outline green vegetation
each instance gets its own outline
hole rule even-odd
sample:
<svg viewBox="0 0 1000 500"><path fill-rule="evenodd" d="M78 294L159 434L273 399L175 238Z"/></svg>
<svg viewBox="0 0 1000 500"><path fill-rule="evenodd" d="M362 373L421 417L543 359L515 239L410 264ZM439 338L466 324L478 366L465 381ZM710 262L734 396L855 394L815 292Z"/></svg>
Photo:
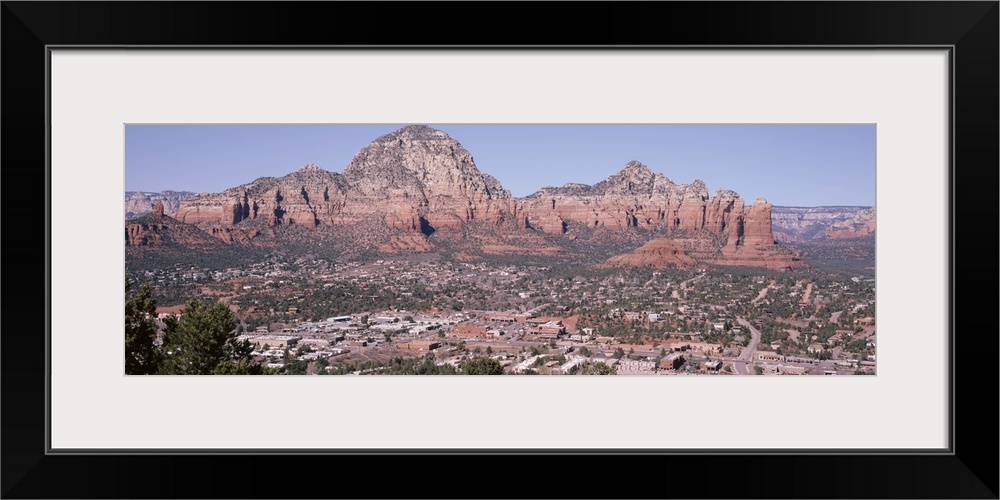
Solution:
<svg viewBox="0 0 1000 500"><path fill-rule="evenodd" d="M169 317L164 321L166 325L161 346L156 345L156 305L149 284L145 283L135 290L132 278L126 273L125 284L125 374L223 374L227 375L272 373L253 362L250 356L252 348L247 341L238 341L236 321L229 307L222 303L208 304L198 298L188 300L179 320Z"/></svg>
<svg viewBox="0 0 1000 500"><path fill-rule="evenodd" d="M304 360L295 360L285 366L285 373L291 375L304 375L308 373L308 367L309 363Z"/></svg>
<svg viewBox="0 0 1000 500"><path fill-rule="evenodd" d="M199 298L193 298L187 301L180 320L169 319L166 323L163 346L164 360L159 373L164 374L263 374L261 367L253 363L251 357L252 347L250 342L237 340L235 319L229 307L222 303L208 304Z"/></svg>
<svg viewBox="0 0 1000 500"><path fill-rule="evenodd" d="M369 360L360 362L348 361L330 364L329 374L338 375L346 375L355 373L366 374L393 375L454 375L458 373L454 366L447 364L437 366L432 355L428 355L422 358L405 358L397 356L384 363L379 363ZM327 373L324 369L318 373Z"/></svg>
<svg viewBox="0 0 1000 500"><path fill-rule="evenodd" d="M856 274L874 277L875 257L875 238L873 234L862 238L848 241L832 240L826 240L792 245L799 248L805 261L812 267L833 273L840 273L850 275Z"/></svg>
<svg viewBox="0 0 1000 500"><path fill-rule="evenodd" d="M564 257L543 260L511 255L465 262L446 258L446 243L440 253L384 257L360 248L336 259L325 260L320 251L302 255L262 249L260 259L246 266L236 263L197 267L197 259L164 261L163 267L142 274L153 294L133 283L128 293L126 340L131 360L126 360L128 373L158 373L179 368L151 343L147 310L156 303L183 304L194 296L211 305L219 301L234 308L237 332L263 327L272 332L296 332L325 340L323 320L334 315L360 318L359 339L367 338L370 346L326 361L295 361L309 350L304 346L285 355L283 373L440 374L491 371L493 362L477 360L501 352L521 352L515 363L531 356L546 355L534 369L549 374L544 362L565 362L556 346L570 344L567 350L590 358L597 349L615 349L615 359L641 359L650 343L658 360L684 342L711 344L711 353L725 359L736 355L752 338L746 320L762 333L760 348L786 355L819 358L864 357L875 353L871 327L856 320L875 315L874 280L869 274L836 274L818 268L781 271L732 266L710 266L706 269L599 268L588 265L604 258L586 254L568 263ZM486 323L481 311L498 311L564 318L572 336L558 343L535 336L528 325L494 325L505 334L498 345L477 347L449 337L447 327L426 327L428 317L450 322L471 320ZM411 337L438 340L459 358L473 357L457 368L434 358L390 358L399 353L393 341ZM242 372L240 350L231 346L220 372ZM588 373L615 372L611 366L581 366L578 371ZM390 321L397 323L398 331L370 327ZM269 351L272 363L282 359L281 349ZM167 331L168 345L177 334L174 324ZM824 352L806 353L813 344L823 345ZM631 242L610 243L606 246L633 247ZM184 348L167 357L186 356ZM467 313L460 317L451 314L459 309ZM496 267L502 261L517 267ZM423 324L414 329L414 317Z"/></svg>
<svg viewBox="0 0 1000 500"><path fill-rule="evenodd" d="M583 368L580 373L584 375L615 375L617 372L617 368L609 365L603 362L597 362Z"/></svg>
<svg viewBox="0 0 1000 500"><path fill-rule="evenodd" d="M464 374L471 375L502 375L504 372L502 367L498 361L494 359L485 357L478 357L462 362L461 369Z"/></svg>
<svg viewBox="0 0 1000 500"><path fill-rule="evenodd" d="M194 251L182 246L175 247L165 246L153 248L133 247L126 247L126 265L135 272L154 271L175 268L179 263L200 268L220 269L246 266L264 259L266 254L262 250L250 247L242 247L238 248L225 246L214 250L202 250Z"/></svg>
<svg viewBox="0 0 1000 500"><path fill-rule="evenodd" d="M158 371L161 361L161 354L155 343L157 332L155 302L152 298L152 292L148 283L143 283L136 292L133 288L132 279L126 273L125 284L125 373L130 375L137 374L153 374Z"/></svg>

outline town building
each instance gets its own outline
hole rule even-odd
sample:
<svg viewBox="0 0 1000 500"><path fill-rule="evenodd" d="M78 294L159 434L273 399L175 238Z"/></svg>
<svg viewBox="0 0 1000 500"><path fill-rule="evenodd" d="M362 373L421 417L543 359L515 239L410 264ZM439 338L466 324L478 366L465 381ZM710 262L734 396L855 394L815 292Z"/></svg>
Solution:
<svg viewBox="0 0 1000 500"><path fill-rule="evenodd" d="M402 349L412 350L427 351L433 350L438 348L442 345L439 342L433 341L415 340L407 342L398 344L396 345Z"/></svg>
<svg viewBox="0 0 1000 500"><path fill-rule="evenodd" d="M260 336L254 337L248 339L252 344L269 346L270 347L294 347L302 338L297 336L277 335L264 335Z"/></svg>
<svg viewBox="0 0 1000 500"><path fill-rule="evenodd" d="M776 352L766 351L758 351L756 356L758 360L763 361L784 361L784 357Z"/></svg>
<svg viewBox="0 0 1000 500"><path fill-rule="evenodd" d="M650 375L654 374L656 367L656 363L652 361L635 360L627 359L621 359L617 366L617 375Z"/></svg>
<svg viewBox="0 0 1000 500"><path fill-rule="evenodd" d="M507 323L513 323L518 322L514 315L510 314L500 313L488 313L483 316L483 320L489 321Z"/></svg>
<svg viewBox="0 0 1000 500"><path fill-rule="evenodd" d="M486 327L484 326L465 323L457 324L452 328L450 333L456 337L465 338L485 338L488 336Z"/></svg>
<svg viewBox="0 0 1000 500"><path fill-rule="evenodd" d="M854 326L874 326L875 322L874 318L870 317L864 317L862 318L855 319Z"/></svg>
<svg viewBox="0 0 1000 500"><path fill-rule="evenodd" d="M679 352L674 352L669 354L660 361L660 368L668 370L675 370L680 367L684 363L685 359L683 353Z"/></svg>
<svg viewBox="0 0 1000 500"><path fill-rule="evenodd" d="M804 375L806 372L808 368L800 366L784 365L779 365L777 370L779 374L786 375Z"/></svg>
<svg viewBox="0 0 1000 500"><path fill-rule="evenodd" d="M529 328L528 332L534 334L543 339L557 339L566 333L565 327L559 320L554 320Z"/></svg>

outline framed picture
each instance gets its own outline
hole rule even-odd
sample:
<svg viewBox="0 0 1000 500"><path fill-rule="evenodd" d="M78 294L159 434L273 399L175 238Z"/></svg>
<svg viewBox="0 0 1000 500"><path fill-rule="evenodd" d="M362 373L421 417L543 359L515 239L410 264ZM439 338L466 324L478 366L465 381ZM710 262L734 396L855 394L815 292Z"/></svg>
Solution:
<svg viewBox="0 0 1000 500"><path fill-rule="evenodd" d="M23 340L8 339L4 355L4 454L4 480L3 496L285 496L279 485L228 482L212 492L195 491L183 474L204 467L234 475L247 467L349 458L365 465L390 464L396 478L417 480L454 455L515 455L527 461L630 454L662 469L649 483L576 484L607 496L665 495L671 476L689 477L699 486L683 496L916 496L997 498L996 468L972 458L997 450L968 417L983 406L956 382L993 369L996 360L980 358L996 339L962 342L957 322L994 331L982 318L957 316L956 223L997 205L972 185L995 185L997 158L997 3L763 4L654 3L672 15L652 17L652 4L610 7L621 18L608 28L663 36L622 35L617 46L598 45L589 31L564 26L567 45L500 45L486 33L454 45L439 45L428 26L398 30L395 25L420 10L417 5L325 4L336 15L319 17L319 4L112 4L4 2L3 18L6 103L39 98L33 107L4 106L5 135L4 164L45 191L45 237L19 255L47 271L43 290L8 300L9 310L34 311ZM129 128L150 124L335 124L584 125L857 125L876 133L878 375L872 377L135 377L122 374L121 306L122 206ZM176 473L155 483L136 480L155 464L169 463ZM510 8L498 18L541 28L543 19ZM339 29L373 17L392 35ZM78 465L87 460L89 480L49 481ZM607 7L581 3L579 15L608 20ZM28 214L8 223L13 235L40 224ZM628 472L633 460L601 468L613 478ZM711 470L737 470L733 482L717 481ZM694 32L690 19L716 19ZM459 21L461 8L434 22ZM412 465L416 453L438 459ZM37 206L37 194L15 207ZM761 480L778 469L781 481ZM560 484L551 493L575 490Z"/></svg>

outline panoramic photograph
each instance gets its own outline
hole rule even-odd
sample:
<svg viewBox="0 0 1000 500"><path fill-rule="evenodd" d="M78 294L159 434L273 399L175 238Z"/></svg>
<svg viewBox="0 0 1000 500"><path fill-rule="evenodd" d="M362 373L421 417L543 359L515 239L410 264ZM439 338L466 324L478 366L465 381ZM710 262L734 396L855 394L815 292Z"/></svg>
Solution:
<svg viewBox="0 0 1000 500"><path fill-rule="evenodd" d="M472 124L304 125L270 124L126 124L124 160L125 375L876 375L875 125Z"/></svg>

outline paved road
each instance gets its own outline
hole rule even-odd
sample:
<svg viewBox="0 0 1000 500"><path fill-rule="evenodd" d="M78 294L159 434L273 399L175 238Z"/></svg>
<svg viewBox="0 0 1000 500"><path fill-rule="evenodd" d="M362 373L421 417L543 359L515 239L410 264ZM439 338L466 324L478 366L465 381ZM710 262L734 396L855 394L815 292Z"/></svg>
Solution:
<svg viewBox="0 0 1000 500"><path fill-rule="evenodd" d="M737 317L737 321L751 332L751 339L748 345L743 351L737 359L733 361L733 364L735 372L742 375L749 374L749 370L748 366L753 362L753 358L761 338L761 332L752 326L748 321L741 317Z"/></svg>

